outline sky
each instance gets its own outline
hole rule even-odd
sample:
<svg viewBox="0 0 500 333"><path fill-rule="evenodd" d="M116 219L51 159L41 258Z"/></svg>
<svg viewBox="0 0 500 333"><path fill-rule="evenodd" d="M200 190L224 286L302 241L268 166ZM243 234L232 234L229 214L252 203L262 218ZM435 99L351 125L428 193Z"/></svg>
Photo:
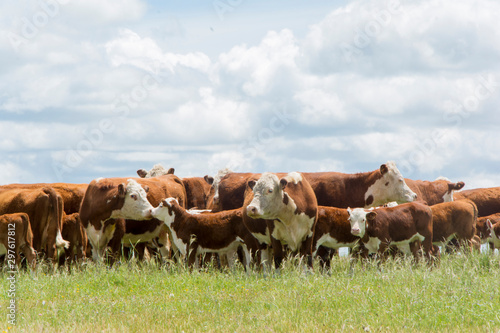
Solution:
<svg viewBox="0 0 500 333"><path fill-rule="evenodd" d="M174 167L180 177L212 175L224 167L240 172L333 171L351 173L375 170L386 161L395 161L405 178L433 180L440 176L466 183L466 188L500 186L500 112L500 3L496 1L435 0L429 1L387 0L325 1L281 0L271 1L251 0L153 0L4 0L0 5L0 184L48 182L87 183L98 177L136 177L136 170L160 163L166 168Z"/></svg>

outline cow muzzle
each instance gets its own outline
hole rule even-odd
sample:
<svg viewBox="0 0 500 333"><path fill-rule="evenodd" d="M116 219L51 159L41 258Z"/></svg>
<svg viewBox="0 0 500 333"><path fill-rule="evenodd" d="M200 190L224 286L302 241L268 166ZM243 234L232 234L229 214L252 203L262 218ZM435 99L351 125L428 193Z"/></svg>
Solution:
<svg viewBox="0 0 500 333"><path fill-rule="evenodd" d="M247 215L252 218L257 218L259 215L257 207L250 205L248 205L246 211L247 211Z"/></svg>
<svg viewBox="0 0 500 333"><path fill-rule="evenodd" d="M359 236L360 234L360 229L358 228L352 228L351 231L352 234L356 236Z"/></svg>

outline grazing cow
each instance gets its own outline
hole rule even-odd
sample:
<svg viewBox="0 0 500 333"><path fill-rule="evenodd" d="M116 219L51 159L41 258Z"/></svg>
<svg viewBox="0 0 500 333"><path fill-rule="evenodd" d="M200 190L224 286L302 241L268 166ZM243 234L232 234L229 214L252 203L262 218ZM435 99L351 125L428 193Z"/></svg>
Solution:
<svg viewBox="0 0 500 333"><path fill-rule="evenodd" d="M212 186L214 178L207 175L203 177L195 177L181 178L185 188L187 197L186 206L187 209L195 208L200 209L205 209L210 208L209 204L213 199L213 195ZM149 172L143 169L139 169L137 172L141 178L147 178L159 176L167 174L174 174L175 171L173 167L168 170L164 169L162 165L157 163Z"/></svg>
<svg viewBox="0 0 500 333"><path fill-rule="evenodd" d="M314 231L313 250L313 255L316 256L321 245L322 246L336 250L342 247L346 247L353 248L359 241L359 236L354 236L351 232L351 226L349 222L349 214L347 210L348 209L323 206L318 206L318 217ZM329 265L329 258L321 258L323 262Z"/></svg>
<svg viewBox="0 0 500 333"><path fill-rule="evenodd" d="M280 266L283 257L282 245L286 245L294 252L299 251L300 255L306 256L308 265L312 268L312 246L313 234L317 217L317 201L313 191L307 180L303 178L301 174L296 172L292 172L280 179L275 173L263 173L258 180L249 180L246 202L244 209L244 222L247 227L261 243L269 244L273 247L276 269ZM262 220L267 220L265 229Z"/></svg>
<svg viewBox="0 0 500 333"><path fill-rule="evenodd" d="M63 238L69 242L69 247L65 251L65 255L59 256L59 264L61 267L66 261L70 265L74 263L81 263L86 256L88 240L87 235L84 228L80 221L79 213L74 213L69 215L63 214L63 221L62 234Z"/></svg>
<svg viewBox="0 0 500 333"><path fill-rule="evenodd" d="M490 237L490 230L487 225L487 222L489 219L493 226L494 225L498 222L500 222L500 213L497 213L486 216L477 218L476 229L476 234L479 238L481 244L488 242L488 238ZM489 245L493 249L491 246L492 244Z"/></svg>
<svg viewBox="0 0 500 333"><path fill-rule="evenodd" d="M434 205L440 203L453 201L453 197L454 191L457 191L463 188L465 184L462 181L454 183L443 177L439 177L434 181L425 181L419 180L405 179L406 183L411 190L417 194L418 200L426 202L429 206Z"/></svg>
<svg viewBox="0 0 500 333"><path fill-rule="evenodd" d="M433 230L432 213L431 209L425 204L418 202L412 202L393 207L381 208L374 210L366 210L362 208L356 208L352 210L348 207L349 218L352 234L359 237L369 252L383 254L390 246L395 246L404 253L408 254L412 253L417 259L419 250L422 244L425 255L430 258L432 248L432 234Z"/></svg>
<svg viewBox="0 0 500 333"><path fill-rule="evenodd" d="M63 206L61 198L52 188L47 187L37 189L5 188L0 188L0 214L4 214L24 212L28 214L33 236L33 247L38 252L43 252L48 260L56 260L58 252L62 253L63 249L68 247L69 243L63 239L61 234L62 224L62 214Z"/></svg>
<svg viewBox="0 0 500 333"><path fill-rule="evenodd" d="M152 215L165 223L171 231L172 239L182 256L188 255L188 261L190 268L194 263L198 268L198 255L208 253L216 253L230 257L236 253L238 247L242 246L245 256L245 261L244 265L248 270L250 261L250 251L256 252L257 248L257 242L242 222L242 210L240 209L215 213L193 213L180 206L176 199L172 198L163 199L158 207L152 210Z"/></svg>
<svg viewBox="0 0 500 333"><path fill-rule="evenodd" d="M33 237L28 214L24 213L15 213L13 214L8 214L0 215L0 256L4 255L9 264L16 264L19 268L21 263L20 252L23 253L29 266L34 269L36 265L36 255L32 245Z"/></svg>
<svg viewBox="0 0 500 333"><path fill-rule="evenodd" d="M157 238L163 228L163 223L151 216L150 210L154 205L158 205L164 197L176 197L182 206L186 203L186 193L183 183L177 176L169 174L163 176L145 179L139 178L130 179L124 178L102 178L92 181L88 187L80 211L81 221L87 232L88 238L92 247L92 256L96 260L102 257L108 245L111 247L113 255L117 256L121 243L131 246L143 242L149 242Z"/></svg>
<svg viewBox="0 0 500 333"><path fill-rule="evenodd" d="M466 190L459 191L454 193L454 199L456 200L467 199L471 200L477 205L479 217L482 217L500 212L500 187L492 187L490 188L481 188Z"/></svg>
<svg viewBox="0 0 500 333"><path fill-rule="evenodd" d="M369 172L349 174L334 172L322 172L302 173L303 177L309 182L317 198L318 205L342 208L353 207L370 207L379 206L387 202L394 201L401 203L414 201L417 196L406 184L404 179L393 161L381 165L379 169ZM230 173L222 178L218 187L220 207L221 210L238 208L243 205L246 183L249 179L258 178L260 174L244 173ZM278 177L283 177L284 173L277 173Z"/></svg>
<svg viewBox="0 0 500 333"><path fill-rule="evenodd" d="M62 199L64 212L69 215L70 214L79 212L81 202L83 199L88 184L57 183L37 183L35 184L12 184L0 186L0 188L11 189L17 188L26 189L39 189L47 187L51 187Z"/></svg>
<svg viewBox="0 0 500 333"><path fill-rule="evenodd" d="M500 223L498 222L494 224L489 220L487 220L486 223L488 229L490 233L490 236L488 237L487 241L490 245L490 247L492 250L496 249L500 249Z"/></svg>
<svg viewBox="0 0 500 333"><path fill-rule="evenodd" d="M434 250L436 253L438 249L437 246L445 247L451 240L455 239L459 242L463 243L472 249L472 241L476 233L477 209L476 205L471 200L458 200L460 201L445 202L431 206L433 217L433 244L436 246Z"/></svg>

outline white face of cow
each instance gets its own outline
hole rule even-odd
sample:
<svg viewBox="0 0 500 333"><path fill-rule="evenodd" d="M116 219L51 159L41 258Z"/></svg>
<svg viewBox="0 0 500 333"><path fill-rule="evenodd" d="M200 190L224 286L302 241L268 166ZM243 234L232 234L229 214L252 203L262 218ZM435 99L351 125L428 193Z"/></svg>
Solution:
<svg viewBox="0 0 500 333"><path fill-rule="evenodd" d="M371 207L383 205L384 203L394 201L398 203L412 202L412 201L416 200L417 196L407 185L402 175L396 166L394 162L389 162L380 166L380 171L383 176L374 183L374 184L370 186L365 194L365 207Z"/></svg>
<svg viewBox="0 0 500 333"><path fill-rule="evenodd" d="M375 218L376 213L372 211L368 212L361 208L356 208L352 210L348 208L349 217L349 221L351 226L351 233L355 236L359 236L357 237L363 238L365 234L367 225L367 221Z"/></svg>
<svg viewBox="0 0 500 333"><path fill-rule="evenodd" d="M278 217L281 206L282 208L284 195L283 186L280 182L279 178L274 174L270 173L264 173L257 182L253 181L249 181L248 185L252 188L255 197L247 207L247 215L252 218L274 219Z"/></svg>
<svg viewBox="0 0 500 333"><path fill-rule="evenodd" d="M124 194L119 194L125 196L124 203L121 209L115 210L111 213L111 218L122 218L127 219L142 220L151 219L152 217L150 212L153 207L147 199L147 194L145 189L136 181L132 179L129 179Z"/></svg>
<svg viewBox="0 0 500 333"><path fill-rule="evenodd" d="M168 198L163 200L162 201L158 207L154 208L151 210L151 214L153 217L162 221L168 226L170 226L173 222L175 218L175 214L170 208L173 201L178 201L174 198Z"/></svg>

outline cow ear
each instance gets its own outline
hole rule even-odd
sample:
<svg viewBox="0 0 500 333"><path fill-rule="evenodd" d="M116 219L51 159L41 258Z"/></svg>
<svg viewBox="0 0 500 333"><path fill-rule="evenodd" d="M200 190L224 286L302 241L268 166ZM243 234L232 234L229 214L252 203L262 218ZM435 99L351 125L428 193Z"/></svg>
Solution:
<svg viewBox="0 0 500 333"><path fill-rule="evenodd" d="M280 181L281 188L283 189L287 186L288 182L285 178L282 178Z"/></svg>
<svg viewBox="0 0 500 333"><path fill-rule="evenodd" d="M386 164L382 164L380 167L380 171L382 175L383 175L389 171L389 170Z"/></svg>
<svg viewBox="0 0 500 333"><path fill-rule="evenodd" d="M254 186L255 186L256 182L255 180L250 180L249 182L248 180L247 186L248 184L249 188L253 190Z"/></svg>
<svg viewBox="0 0 500 333"><path fill-rule="evenodd" d="M493 226L489 218L488 220L487 218L486 223L486 224L489 230L492 230L493 228Z"/></svg>
<svg viewBox="0 0 500 333"><path fill-rule="evenodd" d="M370 212L368 212L366 216L367 218L367 220L374 220L377 214L376 212L372 211Z"/></svg>
<svg viewBox="0 0 500 333"><path fill-rule="evenodd" d="M450 191L453 190L461 190L465 185L466 184L462 181L456 183L452 183L448 185Z"/></svg>
<svg viewBox="0 0 500 333"><path fill-rule="evenodd" d="M348 207L347 210L348 214L351 215L352 211L350 207Z"/></svg>
<svg viewBox="0 0 500 333"><path fill-rule="evenodd" d="M169 168L169 171L168 169L167 174L174 174L175 170L174 168Z"/></svg>
<svg viewBox="0 0 500 333"><path fill-rule="evenodd" d="M144 169L139 169L138 171L137 169L137 174L138 174L140 178L145 178L147 174L147 171Z"/></svg>
<svg viewBox="0 0 500 333"><path fill-rule="evenodd" d="M214 178L210 176L206 175L205 174L204 179L209 185L212 185L214 180Z"/></svg>
<svg viewBox="0 0 500 333"><path fill-rule="evenodd" d="M126 192L126 188L124 184L122 183L118 185L118 196L123 198L124 196L125 198Z"/></svg>
<svg viewBox="0 0 500 333"><path fill-rule="evenodd" d="M144 185L143 187L146 193L148 193L150 188L148 187L150 186Z"/></svg>

